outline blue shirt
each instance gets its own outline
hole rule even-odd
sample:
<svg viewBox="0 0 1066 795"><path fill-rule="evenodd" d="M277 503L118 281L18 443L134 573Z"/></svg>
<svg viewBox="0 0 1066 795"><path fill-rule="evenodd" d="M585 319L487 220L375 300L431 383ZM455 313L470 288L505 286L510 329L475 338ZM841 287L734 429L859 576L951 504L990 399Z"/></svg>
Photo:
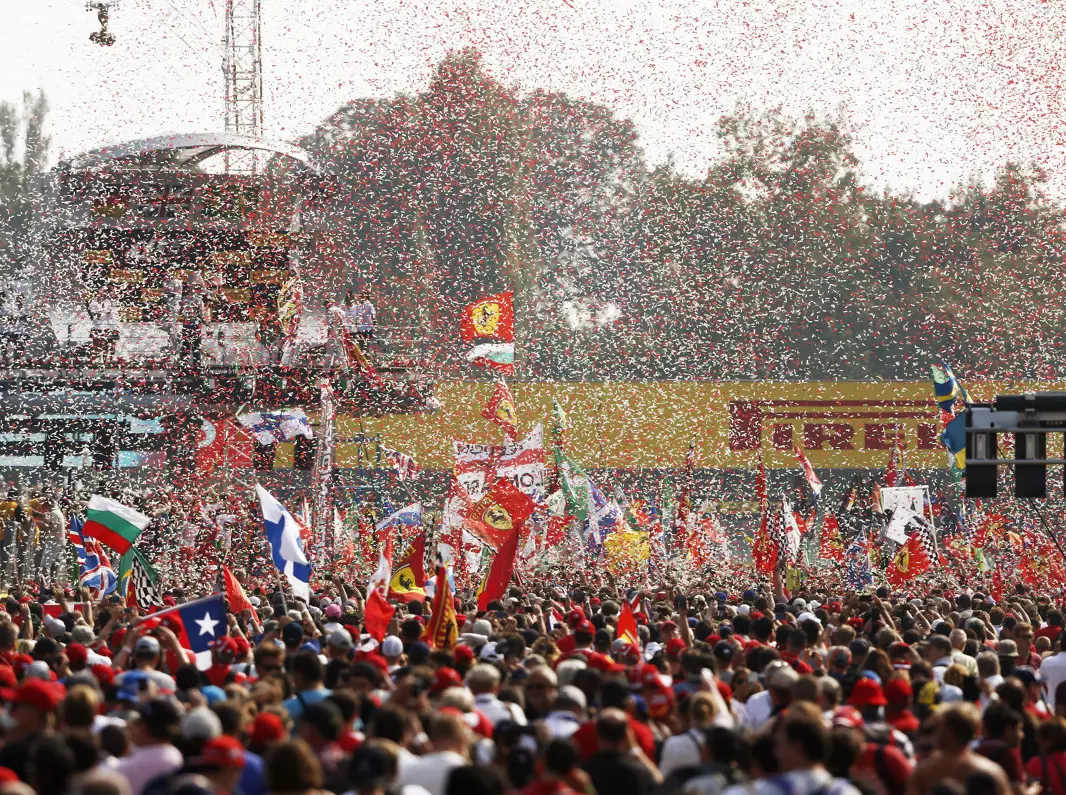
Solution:
<svg viewBox="0 0 1066 795"><path fill-rule="evenodd" d="M263 795L266 791L264 762L261 756L245 750L245 765L237 788L241 795Z"/></svg>
<svg viewBox="0 0 1066 795"><path fill-rule="evenodd" d="M295 723L302 715L305 707L323 701L333 694L331 690L324 688L316 688L318 689L305 690L298 692L298 694L284 701L283 705Z"/></svg>

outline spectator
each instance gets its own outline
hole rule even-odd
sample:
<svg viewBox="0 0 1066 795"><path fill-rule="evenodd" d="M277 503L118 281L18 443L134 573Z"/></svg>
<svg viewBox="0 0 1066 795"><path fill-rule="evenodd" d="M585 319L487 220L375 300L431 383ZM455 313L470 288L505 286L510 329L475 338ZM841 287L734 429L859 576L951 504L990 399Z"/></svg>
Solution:
<svg viewBox="0 0 1066 795"><path fill-rule="evenodd" d="M179 735L181 715L172 702L166 699L154 699L137 708L136 716L130 725L130 734L132 746L130 754L118 762L114 769L128 781L132 795L140 795L149 781L158 776L179 770L183 765L183 756L174 744Z"/></svg>
<svg viewBox="0 0 1066 795"><path fill-rule="evenodd" d="M371 292L369 288L363 288L357 301L350 290L347 295L345 314L350 328L355 334L360 348L367 350L370 343L374 340L375 332L376 310L371 300Z"/></svg>
<svg viewBox="0 0 1066 795"><path fill-rule="evenodd" d="M596 792L628 792L640 795L651 793L662 780L662 775L651 760L644 754L629 727L627 717L621 710L610 708L602 711L596 721L596 732L600 750L583 766Z"/></svg>
<svg viewBox="0 0 1066 795"><path fill-rule="evenodd" d="M422 756L401 770L398 780L401 785L417 785L423 787L431 795L445 795L449 775L451 771L469 764L469 732L460 714L439 714L431 720L428 732L428 738L432 751Z"/></svg>

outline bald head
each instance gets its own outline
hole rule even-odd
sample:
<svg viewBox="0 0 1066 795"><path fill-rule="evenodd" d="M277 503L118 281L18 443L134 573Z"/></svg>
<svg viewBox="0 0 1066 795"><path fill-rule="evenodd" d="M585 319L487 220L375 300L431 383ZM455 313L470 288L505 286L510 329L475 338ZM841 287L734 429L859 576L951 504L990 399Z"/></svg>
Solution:
<svg viewBox="0 0 1066 795"><path fill-rule="evenodd" d="M629 726L627 716L622 710L615 708L608 708L601 711L596 722L596 733L602 748L612 750L621 748L625 744Z"/></svg>
<svg viewBox="0 0 1066 795"><path fill-rule="evenodd" d="M965 646L967 640L967 636L964 630L956 628L950 632L949 639L952 649L961 651Z"/></svg>

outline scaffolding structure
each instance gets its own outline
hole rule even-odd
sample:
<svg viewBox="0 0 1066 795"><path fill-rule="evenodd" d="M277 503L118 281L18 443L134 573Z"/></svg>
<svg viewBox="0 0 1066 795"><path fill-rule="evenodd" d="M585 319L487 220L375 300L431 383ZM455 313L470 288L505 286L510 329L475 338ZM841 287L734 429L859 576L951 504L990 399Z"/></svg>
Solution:
<svg viewBox="0 0 1066 795"><path fill-rule="evenodd" d="M223 65L225 100L225 132L261 139L263 132L263 81L261 25L261 0L226 0ZM231 154L227 152L225 163L227 173L258 173L259 159L254 152Z"/></svg>

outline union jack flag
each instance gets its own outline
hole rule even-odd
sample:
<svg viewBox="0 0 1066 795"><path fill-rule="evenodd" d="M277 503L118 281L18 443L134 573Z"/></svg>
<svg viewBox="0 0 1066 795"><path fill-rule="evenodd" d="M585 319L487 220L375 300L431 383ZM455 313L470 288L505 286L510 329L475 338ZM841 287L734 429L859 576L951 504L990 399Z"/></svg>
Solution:
<svg viewBox="0 0 1066 795"><path fill-rule="evenodd" d="M117 589L118 579L106 556L99 541L93 537L85 538L82 534L83 520L76 516L71 516L68 538L76 553L79 567L78 578L79 584L96 592L98 597L110 594Z"/></svg>

